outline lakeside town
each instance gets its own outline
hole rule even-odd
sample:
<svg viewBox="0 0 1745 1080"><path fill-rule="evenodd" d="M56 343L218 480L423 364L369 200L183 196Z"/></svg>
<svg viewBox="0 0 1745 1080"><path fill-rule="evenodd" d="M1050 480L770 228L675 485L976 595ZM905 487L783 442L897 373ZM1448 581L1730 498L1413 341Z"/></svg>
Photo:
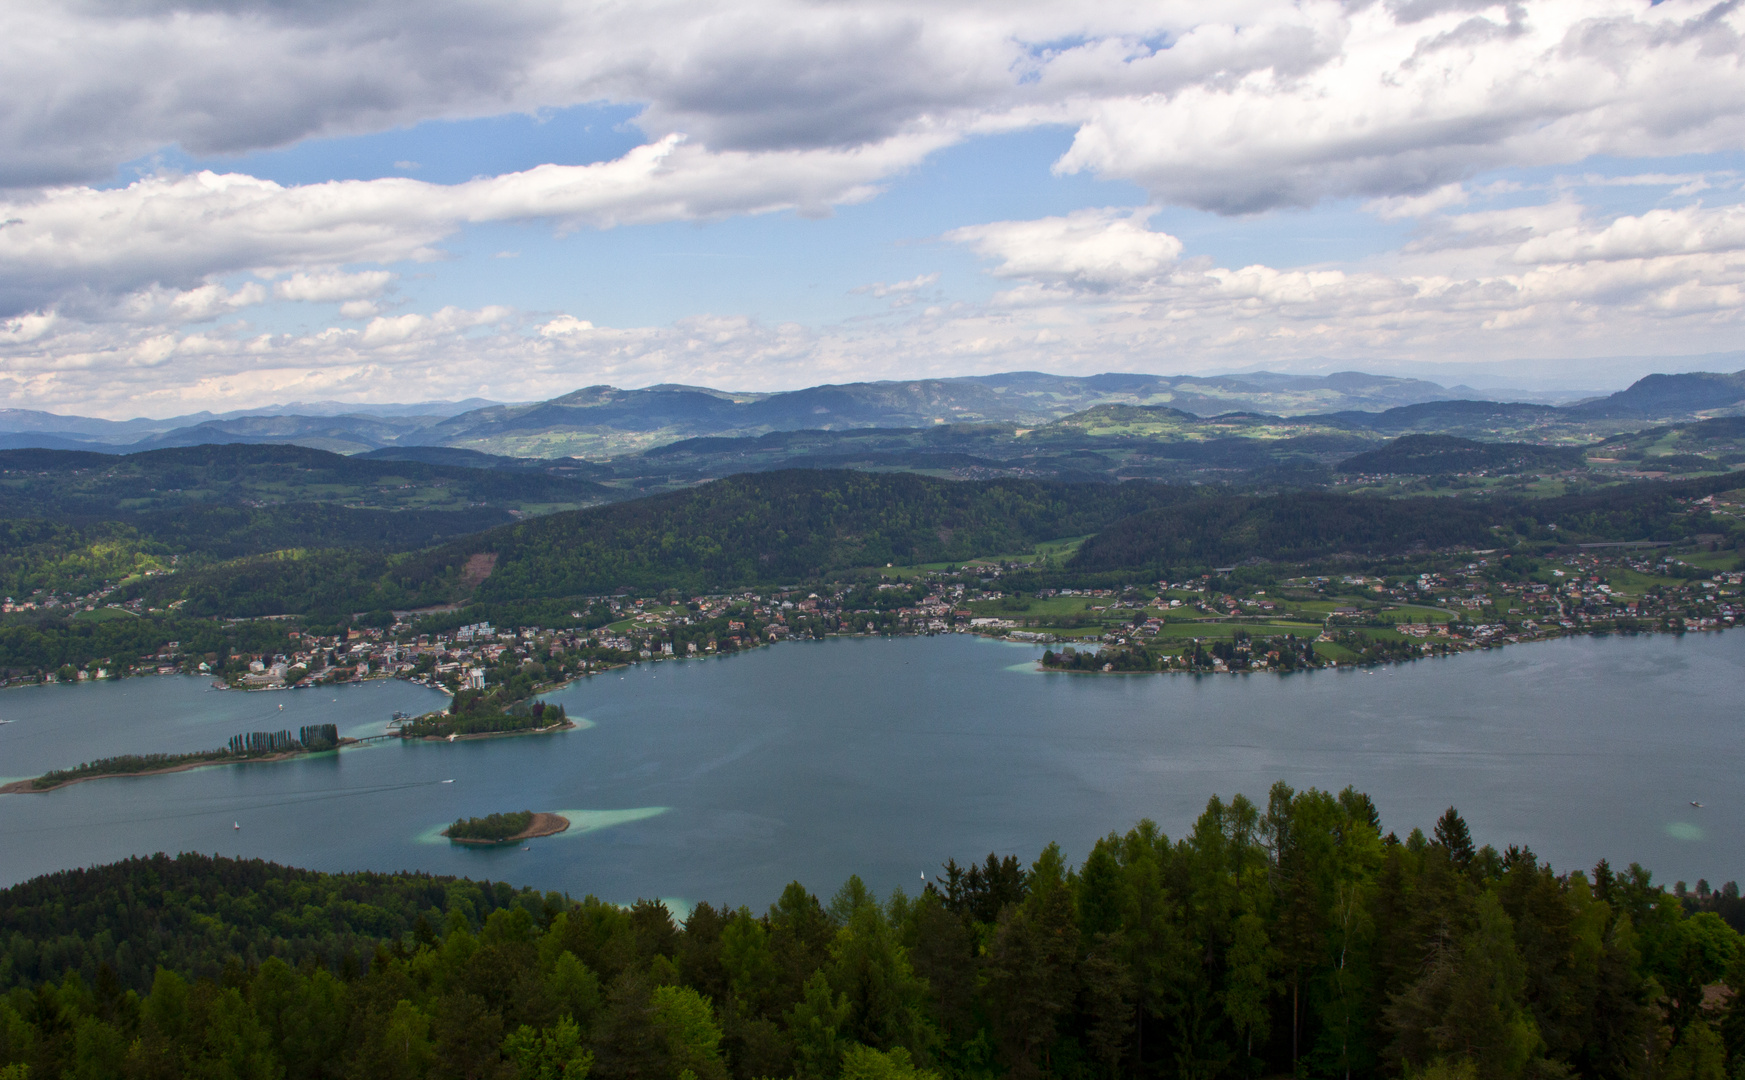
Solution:
<svg viewBox="0 0 1745 1080"><path fill-rule="evenodd" d="M1050 647L1043 666L1079 671L1268 671L1387 662L1585 633L1715 631L1735 625L1742 581L1735 553L1696 546L1677 552L1653 545L1595 545L1550 558L1474 552L1395 561L1360 572L1282 576L1275 567L1225 567L1188 579L1108 587L1026 586L1040 579L1031 565L1008 562L887 569L874 579L681 598L675 595L593 597L578 601L568 626L497 626L486 620L458 623L465 611L396 612L385 626L351 626L330 635L300 628L289 619L250 620L280 639L278 648L244 652L194 651L173 640L152 653L12 676L10 684L99 680L137 674L201 674L230 689L273 690L397 676L502 708L574 678L625 664L724 655L782 641L844 636L967 633Z"/></svg>

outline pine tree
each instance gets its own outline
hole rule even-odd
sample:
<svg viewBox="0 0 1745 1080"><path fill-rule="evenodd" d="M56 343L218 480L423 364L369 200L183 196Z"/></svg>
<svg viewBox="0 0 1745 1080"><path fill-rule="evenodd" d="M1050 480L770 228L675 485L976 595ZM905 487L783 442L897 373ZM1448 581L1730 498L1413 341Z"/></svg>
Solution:
<svg viewBox="0 0 1745 1080"><path fill-rule="evenodd" d="M1468 826L1454 807L1450 806L1439 819L1433 831L1434 841L1444 847L1448 854L1449 861L1463 871L1470 866L1475 855L1475 849Z"/></svg>

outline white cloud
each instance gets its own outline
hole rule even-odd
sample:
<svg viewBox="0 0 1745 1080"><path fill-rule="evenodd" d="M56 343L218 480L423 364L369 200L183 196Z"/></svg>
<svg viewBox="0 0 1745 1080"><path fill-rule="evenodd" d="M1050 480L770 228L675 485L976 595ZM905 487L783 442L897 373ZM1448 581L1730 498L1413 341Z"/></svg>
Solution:
<svg viewBox="0 0 1745 1080"><path fill-rule="evenodd" d="M487 0L454 0L436 10L399 0L367 5L295 4L240 11L162 1L135 7L16 5L0 10L0 184L102 176L118 162L175 141L202 153L277 145L315 134L376 130L430 116L478 115L604 99L645 104L639 123L657 138L614 161L578 166L552 164L448 186L400 177L287 186L243 175L150 176L122 188L22 187L0 207L0 314L46 308L81 292L113 297L151 288L194 289L227 272L330 272L337 266L441 258L440 242L468 223L542 219L567 230L796 210L810 215L875 196L881 183L969 135L1052 122L1078 128L1058 167L1138 181L1159 200L1233 213L1360 194L1385 218L1419 216L1459 204L1462 178L1486 166L1738 148L1745 140L1745 9L1693 0L1537 0L1531 4L1413 3L1346 5L1334 0L1054 4L677 0L625 8ZM1158 264L1156 249L1137 247L1054 270L1081 283L1132 272L1121 259ZM998 274L1042 274L991 232L980 249L1006 260ZM1136 224L1131 238L1162 244Z"/></svg>
<svg viewBox="0 0 1745 1080"><path fill-rule="evenodd" d="M313 273L299 272L273 285L273 295L277 298L296 301L325 302L372 299L380 296L394 280L395 275L386 271L369 271L356 273L329 272L325 273Z"/></svg>
<svg viewBox="0 0 1745 1080"><path fill-rule="evenodd" d="M538 399L596 382L635 385L672 381L754 389L790 387L843 379L920 377L1024 369L1087 373L1108 370L1195 371L1263 363L1286 369L1315 357L1338 356L1353 365L1411 355L1421 363L1494 360L1497 356L1701 352L1732 348L1745 321L1745 236L1733 207L1597 220L1578 204L1564 202L1448 218L1464 246L1396 253L1361 265L1315 268L1211 265L1206 259L1177 259L1174 239L1142 228L1143 217L1112 211L978 227L953 239L988 254L1012 285L987 305L939 304L875 326L852 321L819 329L728 315L694 317L663 327L612 327L561 312L538 315L499 307L367 315L366 324L299 334L264 334L235 321L188 332L164 306L159 321L83 321L57 313L0 323L0 401L114 415L239 407L276 399L391 400L416 385L421 395Z"/></svg>
<svg viewBox="0 0 1745 1080"><path fill-rule="evenodd" d="M1103 208L1077 211L1065 216L1023 221L1004 221L956 229L945 234L945 239L969 246L983 257L1000 260L992 271L996 276L1068 284L1078 288L1103 289L1154 276L1178 259L1183 245L1174 236L1149 230L1145 224L1154 211L1149 209L1135 211Z"/></svg>
<svg viewBox="0 0 1745 1080"><path fill-rule="evenodd" d="M571 335L582 334L595 329L594 324L586 320L580 320L568 315L563 315L539 327L539 333L546 337L562 337Z"/></svg>
<svg viewBox="0 0 1745 1080"><path fill-rule="evenodd" d="M1734 253L1745 249L1745 206L1734 205L1715 209L1693 208L1652 210L1638 216L1619 217L1597 231L1574 224L1526 241L1514 250L1514 260L1521 263L1555 263L1597 260L1648 259L1666 256L1705 253Z"/></svg>
<svg viewBox="0 0 1745 1080"><path fill-rule="evenodd" d="M1364 209L1387 221L1414 219L1454 206L1465 205L1469 200L1469 194L1461 183L1451 183L1420 195L1412 196L1391 196L1370 200L1364 204Z"/></svg>
<svg viewBox="0 0 1745 1080"><path fill-rule="evenodd" d="M1079 4L901 0L657 0L632 6L516 0L242 5L149 0L144 3L0 6L0 244L0 393L20 402L235 401L294 395L400 394L409 378L440 391L527 399L589 381L670 379L772 385L830 377L1021 367L1186 367L1219 359L1404 350L1425 358L1625 347L1723 346L1737 337L1744 241L1739 210L1692 205L1600 220L1568 192L1597 183L1670 186L1677 199L1738 182L1730 173L1657 173L1552 184L1562 194L1539 206L1490 209L1471 176L1488 168L1738 150L1745 141L1745 8L1706 0L1385 0L1379 4L1330 0L1100 0ZM1238 213L1355 197L1380 218L1421 223L1403 250L1342 267L1216 266L1149 225L1150 211L1103 209L947 231L1010 285L991 305L967 306L931 296L873 329L808 329L715 315L659 328L612 328L564 314L385 305L399 262L447 258L442 243L470 224L539 221L561 231L792 211L812 215L865 199L934 152L976 135L1048 124L1076 132L1057 168L1135 182L1161 204ZM403 177L286 186L239 174L155 175L105 188L117 165L177 144L198 155L240 152L325 135L379 131L433 117L483 116L601 101L637 104L648 142L613 162L541 166L446 186ZM337 303L344 325L304 335L262 334L239 321L267 300ZM937 284L925 275L865 289L902 305Z"/></svg>
<svg viewBox="0 0 1745 1080"><path fill-rule="evenodd" d="M264 302L268 292L259 282L249 282L233 291L216 284L207 284L184 290L154 286L117 298L111 303L88 303L74 307L84 307L86 316L95 314L138 325L166 322L203 322L212 320Z"/></svg>
<svg viewBox="0 0 1745 1080"><path fill-rule="evenodd" d="M1736 149L1745 128L1744 10L1706 0L1533 0L1521 3L1343 3L1338 0L1263 0L1061 3L754 0L660 0L634 5L498 0L225 6L158 0L146 4L10 5L0 10L0 184L28 187L106 179L117 165L175 144L201 154L241 152L316 136L379 131L435 117L484 116L609 100L644 107L638 123L655 140L678 131L716 152L846 150L926 135L943 144L970 133L1047 122L1079 127L1061 167L1138 180L1160 200L1232 212L1310 203L1330 195L1418 195L1488 166Z"/></svg>
<svg viewBox="0 0 1745 1080"><path fill-rule="evenodd" d="M1409 195L1427 192L1490 167L1568 162L1599 154L1643 156L1735 149L1745 140L1745 49L1740 44L1745 15L1736 5L1674 0L1652 6L1632 0L1541 0L1533 4L1444 5L1420 18L1412 6L1364 5L1341 9L1306 3L1302 28L1324 63L1239 73L1231 70L1175 90L1106 97L1089 104L1071 149L1058 164L1065 172L1084 169L1144 184L1158 200L1232 213L1311 204L1328 197Z"/></svg>
<svg viewBox="0 0 1745 1080"><path fill-rule="evenodd" d="M877 282L855 288L851 292L870 295L876 298L882 298L912 294L937 283L940 275L936 272L917 276L911 279L891 283Z"/></svg>
<svg viewBox="0 0 1745 1080"><path fill-rule="evenodd" d="M0 344L21 344L34 341L50 331L60 320L58 314L51 312L38 312L12 318L0 323Z"/></svg>
<svg viewBox="0 0 1745 1080"><path fill-rule="evenodd" d="M912 165L941 143L932 136L912 136L849 149L714 153L675 136L633 150L617 160L586 166L541 165L529 170L445 186L399 177L287 186L239 174L157 175L114 190L70 186L0 202L0 301L17 310L51 304L68 289L127 292L160 284L190 287L213 275L244 271L271 273L301 267L441 258L435 244L467 223L543 219L564 228L618 226L795 209L813 214L872 196L876 181ZM388 276L295 274L276 294L288 299L338 299L347 282L379 282L385 288Z"/></svg>
<svg viewBox="0 0 1745 1080"><path fill-rule="evenodd" d="M352 300L341 304L339 310L342 317L349 319L363 319L370 318L378 314L380 310L379 305L370 300Z"/></svg>

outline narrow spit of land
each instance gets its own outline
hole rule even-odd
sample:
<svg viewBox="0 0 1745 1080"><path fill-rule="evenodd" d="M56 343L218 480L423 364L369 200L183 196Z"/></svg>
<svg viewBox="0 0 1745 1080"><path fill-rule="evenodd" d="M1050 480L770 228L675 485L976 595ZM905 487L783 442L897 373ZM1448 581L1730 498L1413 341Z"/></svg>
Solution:
<svg viewBox="0 0 1745 1080"><path fill-rule="evenodd" d="M463 732L450 730L445 733L419 735L412 732L403 733L403 737L429 742L452 742L479 739L549 734L578 727L574 721L564 718L558 723L536 728L517 728L509 730L495 730Z"/></svg>
<svg viewBox="0 0 1745 1080"><path fill-rule="evenodd" d="M87 781L109 778L163 775L214 765L282 762L355 744L357 740L346 737L333 746L314 749L302 748L269 754L239 756L225 751L167 755L149 755L117 759L104 759L76 769L59 770L37 777L14 781L0 786L0 794L45 793Z"/></svg>
<svg viewBox="0 0 1745 1080"><path fill-rule="evenodd" d="M349 737L340 738L335 734L331 740L315 746L296 745L268 751L240 751L230 748L174 754L124 755L95 761L0 785L0 794L47 793L81 782L106 778L163 775L213 765L281 762L356 745L363 740ZM442 713L422 717L389 736L431 742L449 742L487 738L548 734L578 727L564 715L560 707L550 712L558 722L528 728L526 717L498 717L515 725L501 729L470 730L464 720L457 725Z"/></svg>
<svg viewBox="0 0 1745 1080"><path fill-rule="evenodd" d="M341 736L335 723L302 726L295 737L289 730L252 732L233 736L224 747L173 754L127 754L90 760L70 768L52 770L37 777L13 782L0 787L0 794L21 793L44 793L84 781L107 777L155 775L183 771L209 765L283 761L313 754L330 752L360 740Z"/></svg>

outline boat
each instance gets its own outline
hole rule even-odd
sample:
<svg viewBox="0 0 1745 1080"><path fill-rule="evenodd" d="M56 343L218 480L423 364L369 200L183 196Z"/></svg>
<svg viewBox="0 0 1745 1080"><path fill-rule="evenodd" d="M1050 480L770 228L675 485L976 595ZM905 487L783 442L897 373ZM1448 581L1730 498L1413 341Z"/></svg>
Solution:
<svg viewBox="0 0 1745 1080"><path fill-rule="evenodd" d="M440 782L443 784L451 784L456 781L453 779L446 779Z"/></svg>
<svg viewBox="0 0 1745 1080"><path fill-rule="evenodd" d="M1689 802L1691 806L1697 808L1702 808L1703 804L1698 801L1693 800Z"/></svg>
<svg viewBox="0 0 1745 1080"><path fill-rule="evenodd" d="M233 830L240 830L240 824L241 823L237 822L233 824Z"/></svg>

